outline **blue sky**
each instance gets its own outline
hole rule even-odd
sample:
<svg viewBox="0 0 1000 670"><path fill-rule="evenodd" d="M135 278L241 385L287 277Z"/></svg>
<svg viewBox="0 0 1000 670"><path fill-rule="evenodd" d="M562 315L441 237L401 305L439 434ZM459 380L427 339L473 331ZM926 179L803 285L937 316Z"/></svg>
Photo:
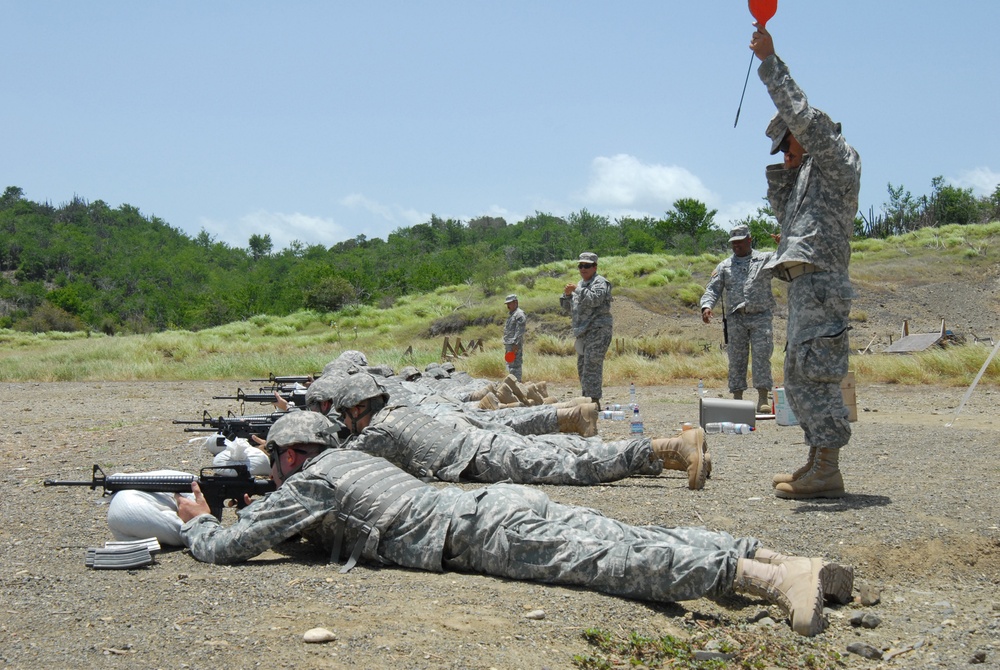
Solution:
<svg viewBox="0 0 1000 670"><path fill-rule="evenodd" d="M0 1L3 63L1 187L20 186L28 199L60 205L76 196L116 207L125 202L195 237L203 228L218 240L244 248L251 234L270 234L277 250L293 240L326 246L361 235L384 238L393 230L439 217L466 220L482 215L503 216L511 224L540 211L561 216L584 208L605 215L662 215L678 197L698 198L717 210L720 226L755 210L763 195L769 142L762 132L774 110L754 70L737 128L732 127L750 57L751 18L744 0L520 1L220 2ZM863 160L862 209L882 206L888 182L925 195L935 175L982 196L1000 184L1000 133L997 129L1000 3L983 0L839 0L781 0L769 26L778 52L813 103L839 121Z"/></svg>

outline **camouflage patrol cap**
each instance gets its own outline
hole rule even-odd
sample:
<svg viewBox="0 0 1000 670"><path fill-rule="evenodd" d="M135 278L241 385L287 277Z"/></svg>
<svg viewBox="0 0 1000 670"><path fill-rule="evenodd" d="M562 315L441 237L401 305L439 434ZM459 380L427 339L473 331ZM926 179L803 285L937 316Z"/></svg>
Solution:
<svg viewBox="0 0 1000 670"><path fill-rule="evenodd" d="M350 374L336 379L331 396L334 410L341 412L356 406L368 399L381 397L384 402L388 402L389 396L388 392L377 380L372 374L358 370L355 374Z"/></svg>
<svg viewBox="0 0 1000 670"><path fill-rule="evenodd" d="M345 426L338 420L332 421L320 413L301 411L293 411L278 418L268 431L266 446L268 451L297 444L315 444L325 448L335 448L339 446L337 432Z"/></svg>
<svg viewBox="0 0 1000 670"><path fill-rule="evenodd" d="M457 371L455 366L451 361L447 361L443 363L442 362L441 366L446 372L451 373Z"/></svg>
<svg viewBox="0 0 1000 670"><path fill-rule="evenodd" d="M730 234L729 242L741 241L751 237L751 233L749 227L745 225L737 225L731 229Z"/></svg>
<svg viewBox="0 0 1000 670"><path fill-rule="evenodd" d="M505 300L505 304L507 304L518 301L518 298L516 294L511 294L507 296Z"/></svg>
<svg viewBox="0 0 1000 670"><path fill-rule="evenodd" d="M771 155L778 153L781 144L790 132L787 124L779 114L775 114L769 123L765 132L768 137L772 140L772 144L770 152Z"/></svg>
<svg viewBox="0 0 1000 670"><path fill-rule="evenodd" d="M582 263L597 264L598 260L598 256L594 253L590 252L584 252L579 255L578 262Z"/></svg>

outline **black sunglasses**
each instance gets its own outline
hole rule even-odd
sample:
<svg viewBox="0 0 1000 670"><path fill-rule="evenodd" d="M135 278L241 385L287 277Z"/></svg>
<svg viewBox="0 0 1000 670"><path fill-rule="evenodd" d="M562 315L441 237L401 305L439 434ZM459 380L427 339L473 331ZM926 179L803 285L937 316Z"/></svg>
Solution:
<svg viewBox="0 0 1000 670"><path fill-rule="evenodd" d="M786 133L785 137L780 144L778 148L780 152L784 153L788 152L790 148L790 144L789 135Z"/></svg>
<svg viewBox="0 0 1000 670"><path fill-rule="evenodd" d="M578 269L587 269L591 268L595 266L595 264L581 263L579 264L578 265Z"/></svg>

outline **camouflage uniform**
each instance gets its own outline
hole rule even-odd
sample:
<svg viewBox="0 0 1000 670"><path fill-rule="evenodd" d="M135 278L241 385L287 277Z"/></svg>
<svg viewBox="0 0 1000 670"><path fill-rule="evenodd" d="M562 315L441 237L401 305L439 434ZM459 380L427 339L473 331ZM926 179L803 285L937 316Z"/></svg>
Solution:
<svg viewBox="0 0 1000 670"><path fill-rule="evenodd" d="M526 326L526 315L519 307L509 313L505 322L503 336L503 342L505 346L505 353L517 349L514 361L507 364L508 373L514 376L518 381L522 381L522 359Z"/></svg>
<svg viewBox="0 0 1000 670"><path fill-rule="evenodd" d="M622 479L636 474L657 475L662 471L662 462L656 458L651 459L652 447L649 438L632 439L606 443L595 437L589 438L567 434L534 435L526 437L514 432L468 426L459 421L432 417L414 407L388 406L372 417L370 424L345 446L388 459L414 475L447 481L512 482L531 484L592 485Z"/></svg>
<svg viewBox="0 0 1000 670"><path fill-rule="evenodd" d="M699 528L636 527L619 522L590 509L553 504L544 493L521 486L499 484L466 492L456 487L437 488L419 481L380 458L352 450L330 449L321 453L278 489L239 512L237 523L223 528L212 515L201 515L182 525L181 534L197 560L223 564L242 562L298 534L320 545L333 561L346 561L345 572L358 560L440 572L446 569L477 572L505 578L580 586L623 597L666 602L731 594L739 558L753 557L761 543Z"/></svg>
<svg viewBox="0 0 1000 670"><path fill-rule="evenodd" d="M577 367L582 389L582 396L591 398L596 403L602 398L603 366L606 353L611 343L613 322L611 313L612 287L608 280L599 274L595 274L591 281L580 281L572 295L560 297L560 304L563 309L571 313L571 326L576 339Z"/></svg>
<svg viewBox="0 0 1000 670"><path fill-rule="evenodd" d="M753 364L752 373L754 388L769 389L773 386L770 361L773 350L773 310L775 302L771 289L771 271L763 269L774 253L752 250L749 256L741 257L733 255L718 263L700 301L700 308L713 308L724 292L728 341L727 351L729 359L728 383L730 392L744 391L747 387L748 359L752 351Z"/></svg>
<svg viewBox="0 0 1000 670"><path fill-rule="evenodd" d="M859 155L844 139L840 127L823 112L810 106L804 93L792 79L785 63L774 54L763 61L757 70L779 112L768 130L773 141L789 130L807 153L798 169L784 169L783 164L767 166L768 200L781 226L781 242L767 265L778 279L789 280L787 342L784 368L785 388L792 408L804 431L807 445L819 448L840 448L849 442L851 431L839 384L848 371L848 318L854 293L848 274L853 223L858 207L861 165ZM811 270L793 277L793 271L804 268Z"/></svg>

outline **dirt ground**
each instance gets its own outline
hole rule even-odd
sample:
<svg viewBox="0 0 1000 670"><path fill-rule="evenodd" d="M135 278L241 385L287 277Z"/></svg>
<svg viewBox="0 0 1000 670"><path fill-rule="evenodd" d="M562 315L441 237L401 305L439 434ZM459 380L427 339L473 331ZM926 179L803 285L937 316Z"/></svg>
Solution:
<svg viewBox="0 0 1000 670"><path fill-rule="evenodd" d="M836 501L783 501L772 496L771 473L797 467L805 453L799 429L762 421L751 435L716 437L709 442L715 470L704 491L691 492L680 472L592 487L543 487L555 501L589 506L634 524L697 525L760 538L769 546L795 554L827 556L857 566L856 595L873 593L879 602L831 608L829 630L811 641L794 635L775 608L744 597L665 604L631 601L588 591L474 575L360 566L344 575L303 544L284 545L241 566L223 567L201 564L182 549L163 551L152 566L128 572L85 568L84 551L112 539L106 524L106 499L88 489L42 487L44 478L87 479L95 462L110 474L166 467L194 471L211 460L193 449L174 419L197 418L205 408L215 416L237 406L211 397L231 393L244 381L188 383L25 383L0 386L0 452L4 459L0 505L0 665L21 668L235 668L269 667L454 668L571 668L573 655L592 652L581 632L595 626L614 634L676 635L704 645L707 638L751 634L756 641L843 653L841 667L958 668L980 660L988 667L1000 666L1000 531L996 503L1000 453L996 389L978 388L953 427L948 427L964 389L870 385L858 379L859 422L841 461L850 496ZM698 420L694 389L665 386L639 389L647 435L671 435L682 421ZM860 641L893 657L869 661L845 649ZM317 626L332 631L337 639L321 644L305 644L302 633ZM628 423L601 421L601 433L610 440L626 436ZM873 628L851 625L852 616L871 613L881 621ZM626 388L606 388L605 403L628 402ZM556 388L558 397L572 396L572 388ZM792 668L801 657L774 664ZM525 617L540 609L544 618Z"/></svg>

